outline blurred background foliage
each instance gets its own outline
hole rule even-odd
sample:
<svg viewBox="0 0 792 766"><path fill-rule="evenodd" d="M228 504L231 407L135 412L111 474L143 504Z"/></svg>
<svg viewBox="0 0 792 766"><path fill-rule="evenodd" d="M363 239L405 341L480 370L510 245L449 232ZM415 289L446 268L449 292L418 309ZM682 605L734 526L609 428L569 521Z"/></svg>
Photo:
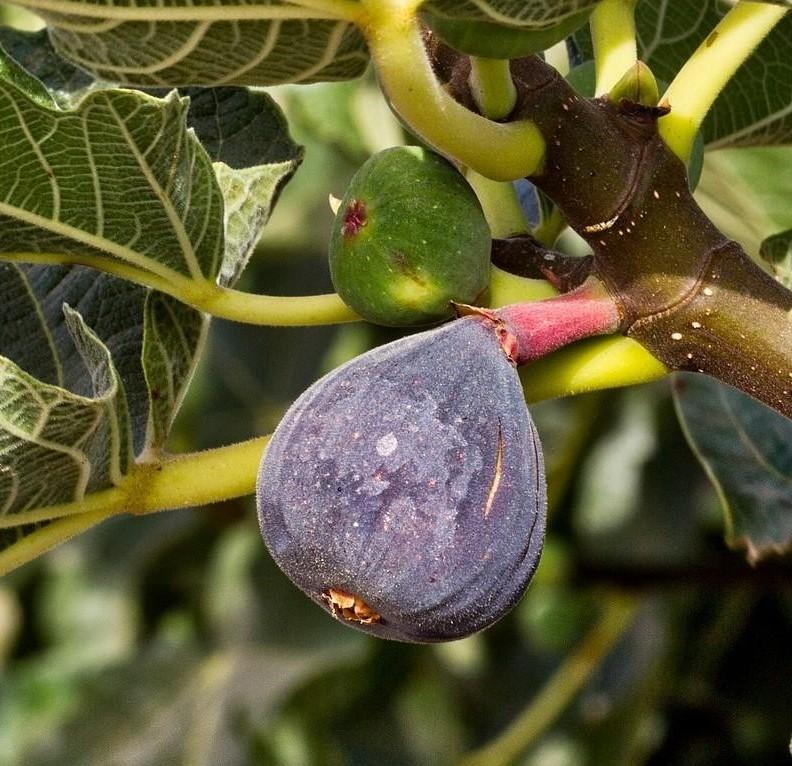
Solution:
<svg viewBox="0 0 792 766"><path fill-rule="evenodd" d="M720 504L676 423L669 380L655 385L542 403L531 407L545 446L551 503L546 553L527 595L510 615L484 634L442 646L409 646L370 639L333 621L298 592L273 565L259 537L252 498L143 518L117 518L31 564L0 582L0 764L6 766L255 766L465 764L539 766L789 764L792 727L792 582L789 556L748 566L742 553L726 549ZM406 140L370 77L352 83L276 88L272 92L287 113L295 139L306 146L305 163L283 196L241 288L276 294L306 294L330 290L325 251L332 218L327 195L341 197L352 173L374 151ZM322 373L397 333L361 324L332 328L264 329L217 321L170 445L174 451L197 450L270 432L292 400ZM765 236L792 226L792 148L724 150L708 155L697 197L719 226L755 254Z"/></svg>

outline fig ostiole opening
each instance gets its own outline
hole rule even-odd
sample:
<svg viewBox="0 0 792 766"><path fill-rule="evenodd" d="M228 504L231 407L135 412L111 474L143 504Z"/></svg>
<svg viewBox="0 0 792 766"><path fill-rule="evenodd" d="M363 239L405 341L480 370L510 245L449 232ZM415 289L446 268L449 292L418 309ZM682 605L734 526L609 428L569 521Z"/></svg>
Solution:
<svg viewBox="0 0 792 766"><path fill-rule="evenodd" d="M322 594L332 614L338 618L366 625L381 621L381 616L368 606L364 600L359 597L334 588L327 588Z"/></svg>

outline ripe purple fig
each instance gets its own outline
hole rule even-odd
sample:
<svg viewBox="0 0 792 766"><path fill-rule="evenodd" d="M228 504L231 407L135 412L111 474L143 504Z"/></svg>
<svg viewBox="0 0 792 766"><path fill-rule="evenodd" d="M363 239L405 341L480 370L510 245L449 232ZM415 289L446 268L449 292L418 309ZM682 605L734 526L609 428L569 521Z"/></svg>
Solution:
<svg viewBox="0 0 792 766"><path fill-rule="evenodd" d="M294 403L276 430L261 465L257 487L258 512L263 536L277 564L308 596L346 624L381 637L416 642L455 640L491 625L520 599L538 563L544 536L546 497L542 452L501 327L494 315L482 314L461 318L437 329L408 337L366 353L320 379Z"/></svg>

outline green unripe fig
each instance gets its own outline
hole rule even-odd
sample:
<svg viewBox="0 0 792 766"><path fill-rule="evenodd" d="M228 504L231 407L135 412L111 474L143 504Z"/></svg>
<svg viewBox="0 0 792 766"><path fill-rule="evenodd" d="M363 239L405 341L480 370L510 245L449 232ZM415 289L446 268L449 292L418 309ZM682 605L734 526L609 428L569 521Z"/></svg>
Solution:
<svg viewBox="0 0 792 766"><path fill-rule="evenodd" d="M440 156L419 147L395 147L376 154L363 165L353 178L338 210L330 242L329 257L331 276L336 290L344 301L365 319L386 326L418 326L436 323L453 315L452 302L474 304L488 286L491 233L476 195L458 171Z"/></svg>
<svg viewBox="0 0 792 766"><path fill-rule="evenodd" d="M508 59L521 57L546 50L575 32L586 23L593 9L593 6L567 17L555 25L544 27L522 27L491 22L450 17L429 11L423 11L421 15L424 22L446 43L457 50L471 55L489 58Z"/></svg>

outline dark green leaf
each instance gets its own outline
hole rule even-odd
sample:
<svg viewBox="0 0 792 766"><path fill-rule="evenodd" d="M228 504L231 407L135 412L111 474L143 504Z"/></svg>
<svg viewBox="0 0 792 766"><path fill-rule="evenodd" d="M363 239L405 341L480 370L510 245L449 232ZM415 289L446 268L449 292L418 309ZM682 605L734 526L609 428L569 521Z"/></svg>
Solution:
<svg viewBox="0 0 792 766"><path fill-rule="evenodd" d="M225 207L225 250L219 282L224 285L234 284L242 273L269 218L282 189L296 171L303 159L303 149L291 139L286 120L277 104L266 94L245 89L229 88L189 89L184 92L191 98L187 119L214 162L214 169L223 194Z"/></svg>
<svg viewBox="0 0 792 766"><path fill-rule="evenodd" d="M164 447L204 342L208 320L203 314L169 296L153 291L146 291L143 315L144 326L141 355L148 396L149 412L146 446L155 450Z"/></svg>
<svg viewBox="0 0 792 766"><path fill-rule="evenodd" d="M6 59L8 75L0 88L0 123L16 151L5 154L0 189L0 253L21 260L80 260L126 273L209 280L217 274L223 254L222 197L209 159L187 129L184 119L186 104L173 97L161 101L127 91L100 90L90 93L75 110L62 110L36 96L43 86ZM52 266L13 272L31 278L33 302L50 301L50 309L40 309L48 323L60 315L62 302L78 302L79 312L104 341L107 334L125 336L116 349L107 342L127 391L135 451L161 446L192 367L204 321L199 312L179 306L173 298L159 298L161 328L152 322L146 289L80 269L68 271ZM0 335L0 354L25 341L14 324L5 324ZM81 498L52 482L53 497L41 498L41 505ZM43 381L79 393L86 393L68 380L50 376ZM25 357L20 363L29 374L37 376L40 365ZM163 396L150 408L146 381ZM62 337L56 336L51 345L61 349ZM164 338L171 340L169 349L161 347ZM99 480L91 489L107 486Z"/></svg>
<svg viewBox="0 0 792 766"><path fill-rule="evenodd" d="M278 164L302 159L302 148L294 142L289 134L288 124L280 108L268 94L239 87L220 87L216 88L186 88L181 93L191 98L187 118L189 126L193 128L213 162L221 162L234 169L242 169L259 165Z"/></svg>
<svg viewBox="0 0 792 766"><path fill-rule="evenodd" d="M771 553L779 553L787 550L792 542L792 422L764 405L734 389L702 375L686 374L678 376L676 388L677 407L690 443L718 491L726 513L727 538L731 545L745 547L750 561L754 562Z"/></svg>
<svg viewBox="0 0 792 766"><path fill-rule="evenodd" d="M761 257L771 265L777 279L788 288L792 288L792 229L773 235L762 242L760 250Z"/></svg>
<svg viewBox="0 0 792 766"><path fill-rule="evenodd" d="M202 340L205 321L202 315L172 298L119 279L82 267L22 266L0 264L0 358L5 357L42 383L85 396L91 396L84 367L72 344L62 312L62 305L71 305L92 329L110 353L123 385L135 453L163 446L171 422L180 403ZM53 496L41 499L40 506L79 498L48 476L45 480ZM91 489L103 489L109 482L97 481ZM36 506L16 506L14 511Z"/></svg>
<svg viewBox="0 0 792 766"><path fill-rule="evenodd" d="M85 323L80 314L65 302L81 277L60 284L51 272L2 264L0 268L0 304L3 308L2 341L0 345L0 462L0 507L3 515L51 504L80 499L84 494L117 483L126 472L132 457L129 418L125 391L107 346ZM101 315L95 323L120 346L135 329L124 326L125 311L131 296L119 287L114 306L92 304ZM25 371L24 366L36 371L40 379Z"/></svg>
<svg viewBox="0 0 792 766"><path fill-rule="evenodd" d="M6 52L4 48L5 43L1 43L4 47L0 47L0 80L15 90L25 94L32 102L45 108L53 108L57 105L52 95L41 81ZM6 41L13 41L17 36L13 33L7 33Z"/></svg>
<svg viewBox="0 0 792 766"><path fill-rule="evenodd" d="M35 253L108 262L108 268L140 270L165 281L213 280L220 268L223 244L222 199L209 159L185 125L186 103L173 95L161 100L124 90L97 90L87 95L75 110L63 111L36 103L5 77L0 83L0 125L12 150L4 153L0 167L0 253Z"/></svg>
<svg viewBox="0 0 792 766"><path fill-rule="evenodd" d="M82 261L126 275L202 282L232 284L242 271L282 187L300 163L303 150L290 140L285 119L269 97L237 88L194 91L190 110L174 93L161 100L146 95L109 89L93 90L72 110L57 107L42 84L12 60L0 57L0 122L17 150L4 156L5 188L0 177L0 252L15 261ZM132 454L155 453L164 446L205 337L206 317L172 297L110 275L75 266L9 264L0 271L0 364L7 370L0 385L3 421L0 434L7 457L0 464L0 508L4 515L74 500L118 482L128 469ZM63 399L80 412L69 416L63 442L41 437L35 424L19 431L17 422L42 400L44 410ZM29 55L37 74L45 73L53 61L40 38L30 38L18 48ZM33 528L27 525L2 534L7 545ZM187 123L205 140L216 161L214 166ZM76 309L67 321L62 313L64 304Z"/></svg>
<svg viewBox="0 0 792 766"><path fill-rule="evenodd" d="M37 32L27 32L4 26L0 31L0 46L23 68L43 83L58 102L65 106L94 83L93 77L67 62L56 53L45 30Z"/></svg>
<svg viewBox="0 0 792 766"><path fill-rule="evenodd" d="M473 0L428 0L422 7L422 19L441 39L457 50L480 57L504 59L517 58L548 49L585 25L597 0L537 0L529 3L512 0L496 0L484 3Z"/></svg>
<svg viewBox="0 0 792 766"><path fill-rule="evenodd" d="M285 118L270 96L240 88L192 89L189 107L172 92L160 100L127 91L104 89L91 92L71 111L56 108L41 84L10 59L5 59L6 88L0 94L0 122L15 137L22 150L9 154L3 165L5 184L0 179L0 232L4 237L0 252L57 254L79 259L83 255L133 266L139 280L150 283L152 277L178 284L181 277L232 284L241 275L282 188L302 161L302 149L291 140ZM187 126L193 127L214 161L214 167ZM38 37L23 48L29 55L42 40ZM39 75L48 68L35 59ZM52 53L42 48L47 62ZM35 94L36 104L25 96Z"/></svg>
<svg viewBox="0 0 792 766"><path fill-rule="evenodd" d="M0 265L0 450L0 516L63 502L79 501L83 495L116 484L129 468L133 454L162 446L187 384L202 337L204 322L202 315L170 298L117 278L80 267ZM17 539L22 531L3 531L0 547Z"/></svg>

